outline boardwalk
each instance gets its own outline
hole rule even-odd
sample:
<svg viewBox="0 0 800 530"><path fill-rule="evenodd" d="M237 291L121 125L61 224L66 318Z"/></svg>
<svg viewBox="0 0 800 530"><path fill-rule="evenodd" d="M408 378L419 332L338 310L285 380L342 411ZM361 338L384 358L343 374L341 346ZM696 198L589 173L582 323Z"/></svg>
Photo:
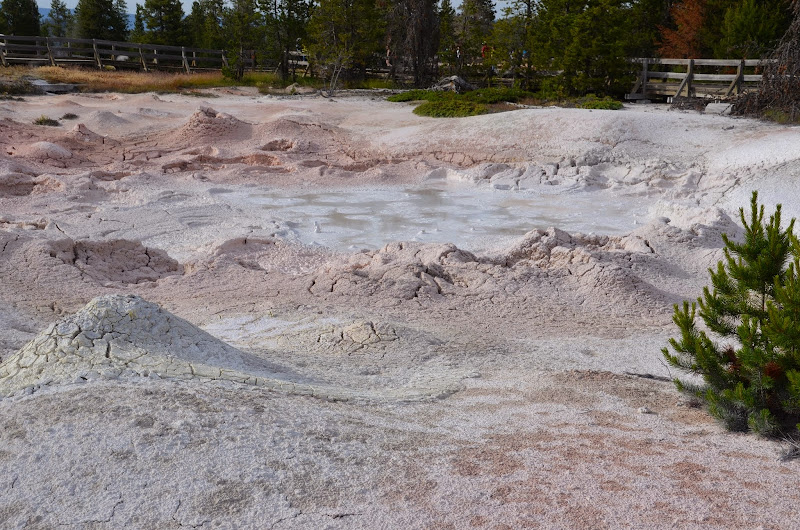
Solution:
<svg viewBox="0 0 800 530"><path fill-rule="evenodd" d="M740 60L649 58L633 59L641 65L641 71L631 92L625 96L628 100L643 100L655 97L673 97L678 96L722 99L730 97L757 86L762 77L757 71L764 61L746 59Z"/></svg>
<svg viewBox="0 0 800 530"><path fill-rule="evenodd" d="M152 70L182 70L188 73L194 70L220 69L228 64L228 58L224 50L217 50L92 39L85 39L0 35L0 58L3 66L21 65L90 66L101 68L108 66L125 69ZM246 67L252 67L253 61L247 53Z"/></svg>

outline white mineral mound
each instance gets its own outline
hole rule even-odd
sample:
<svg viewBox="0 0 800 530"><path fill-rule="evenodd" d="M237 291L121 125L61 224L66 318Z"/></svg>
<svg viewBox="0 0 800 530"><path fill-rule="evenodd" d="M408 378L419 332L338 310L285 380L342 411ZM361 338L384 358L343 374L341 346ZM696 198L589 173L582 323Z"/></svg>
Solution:
<svg viewBox="0 0 800 530"><path fill-rule="evenodd" d="M215 144L223 137L227 140L242 140L251 136L251 125L238 119L231 115L217 111L208 107L200 107L195 113L191 115L186 123L178 130L176 139L191 142L214 140Z"/></svg>
<svg viewBox="0 0 800 530"><path fill-rule="evenodd" d="M257 385L267 385L266 379L274 376L274 364L244 353L222 342L188 322L139 297L127 295L106 295L94 299L80 311L53 324L0 366L0 395L9 395L25 388L95 379L131 376L154 376L183 379L223 379Z"/></svg>
<svg viewBox="0 0 800 530"><path fill-rule="evenodd" d="M459 382L464 376L442 377L421 387L386 389L376 392L345 388L296 376L292 380L275 365L263 359L240 351L154 304L132 295L105 295L94 299L80 311L53 324L0 365L0 397L12 395L22 391L29 392L47 385L79 383L89 380L146 377L177 379L224 380L265 387L284 392L300 394L335 400L415 400L436 398L451 394L460 388Z"/></svg>

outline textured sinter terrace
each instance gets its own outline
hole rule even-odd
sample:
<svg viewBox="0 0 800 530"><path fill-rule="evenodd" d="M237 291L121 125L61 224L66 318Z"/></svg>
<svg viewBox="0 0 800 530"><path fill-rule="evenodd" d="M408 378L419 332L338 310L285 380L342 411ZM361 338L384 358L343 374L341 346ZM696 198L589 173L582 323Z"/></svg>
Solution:
<svg viewBox="0 0 800 530"><path fill-rule="evenodd" d="M417 117L409 104L390 104L374 93L340 97L266 97L249 90L219 89L194 97L175 95L72 94L0 102L0 471L0 527L150 528L207 527L272 528L718 528L791 528L800 509L800 484L795 461L779 461L780 443L726 432L674 389L659 351L674 332L672 304L698 296L722 253L721 232L739 238L736 213L756 188L767 209L782 201L786 219L800 215L800 132L794 128L653 106L629 106L618 112L549 108L442 121ZM42 114L55 117L77 114L76 125L33 126Z"/></svg>

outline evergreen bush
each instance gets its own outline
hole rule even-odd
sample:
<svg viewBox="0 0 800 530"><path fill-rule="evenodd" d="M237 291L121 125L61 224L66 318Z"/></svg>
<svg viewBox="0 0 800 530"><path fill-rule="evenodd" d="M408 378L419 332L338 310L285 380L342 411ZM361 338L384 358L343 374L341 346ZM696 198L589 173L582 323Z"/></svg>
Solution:
<svg viewBox="0 0 800 530"><path fill-rule="evenodd" d="M743 209L739 210L744 229L744 240L740 244L723 235L725 258L718 263L716 270L710 269L712 288L706 287L697 303L676 305L673 320L680 330L680 338L668 341L674 353L665 348L661 351L669 364L685 372L702 376L703 384L674 380L678 388L704 401L712 415L721 420L728 429L738 431L751 430L766 436L796 436L800 428L800 301L800 243L793 233L794 219L782 231L780 204L765 225L763 206L758 206L757 193L753 191L749 224ZM697 310L708 331L698 329L695 320Z"/></svg>
<svg viewBox="0 0 800 530"><path fill-rule="evenodd" d="M468 100L483 104L493 104L505 102L515 103L523 99L533 97L535 94L520 89L500 87L500 88L491 87L479 89L465 93L464 98Z"/></svg>
<svg viewBox="0 0 800 530"><path fill-rule="evenodd" d="M438 117L465 117L478 115L487 113L488 109L484 105L470 101L459 100L455 99L441 100L426 101L415 108L413 112L419 116Z"/></svg>
<svg viewBox="0 0 800 530"><path fill-rule="evenodd" d="M577 103L577 107L584 109L611 110L619 110L623 108L623 104L620 102L615 100L608 96L600 98L593 94L589 94L582 98L578 98Z"/></svg>
<svg viewBox="0 0 800 530"><path fill-rule="evenodd" d="M458 95L452 92L438 91L418 89L413 89L391 95L387 99L387 101L392 102L428 101L449 99L453 99Z"/></svg>

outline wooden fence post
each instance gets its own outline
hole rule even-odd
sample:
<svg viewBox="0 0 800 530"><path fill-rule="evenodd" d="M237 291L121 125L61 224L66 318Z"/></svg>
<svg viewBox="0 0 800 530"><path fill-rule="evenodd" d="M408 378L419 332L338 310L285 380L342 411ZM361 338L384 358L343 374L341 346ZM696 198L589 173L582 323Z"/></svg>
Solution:
<svg viewBox="0 0 800 530"><path fill-rule="evenodd" d="M648 72L649 66L649 58L643 58L642 63L643 63L642 67L641 76L641 89L643 97L646 99L647 95Z"/></svg>
<svg viewBox="0 0 800 530"><path fill-rule="evenodd" d="M187 74L190 74L191 72L188 61L186 56L186 52L185 47L181 46L181 51L183 66Z"/></svg>
<svg viewBox="0 0 800 530"><path fill-rule="evenodd" d="M692 85L694 73L694 59L690 59L689 62L687 71L686 84L686 93L687 97L692 97Z"/></svg>
<svg viewBox="0 0 800 530"><path fill-rule="evenodd" d="M141 46L138 46L139 56L140 54L140 59L144 72L148 72L148 69L145 58L144 59L142 48Z"/></svg>
<svg viewBox="0 0 800 530"><path fill-rule="evenodd" d="M686 91L686 97L691 97L691 86L693 75L694 60L689 58L688 64L687 73L683 80L680 84L676 92L675 97L680 97L682 92L685 87Z"/></svg>
<svg viewBox="0 0 800 530"><path fill-rule="evenodd" d="M97 63L98 68L102 69L103 67L102 61L97 47L96 39L92 39L92 44L96 63Z"/></svg>
<svg viewBox="0 0 800 530"><path fill-rule="evenodd" d="M227 58L225 52L225 50L221 50L221 54L222 64L224 67L228 67L229 66Z"/></svg>
<svg viewBox="0 0 800 530"><path fill-rule="evenodd" d="M46 39L45 40L48 52L48 55L51 66L56 66L56 63L52 52L50 40L50 37L46 37Z"/></svg>
<svg viewBox="0 0 800 530"><path fill-rule="evenodd" d="M744 77L745 62L743 58L740 62L737 68L736 76L729 86L725 93L723 97L727 97L731 95L735 92L737 95L741 93L742 89L742 85Z"/></svg>
<svg viewBox="0 0 800 530"><path fill-rule="evenodd" d="M3 40L3 45L1 50L0 48L0 60L2 61L2 65L3 67L7 67L8 66L6 58L6 51L7 41L4 37Z"/></svg>

